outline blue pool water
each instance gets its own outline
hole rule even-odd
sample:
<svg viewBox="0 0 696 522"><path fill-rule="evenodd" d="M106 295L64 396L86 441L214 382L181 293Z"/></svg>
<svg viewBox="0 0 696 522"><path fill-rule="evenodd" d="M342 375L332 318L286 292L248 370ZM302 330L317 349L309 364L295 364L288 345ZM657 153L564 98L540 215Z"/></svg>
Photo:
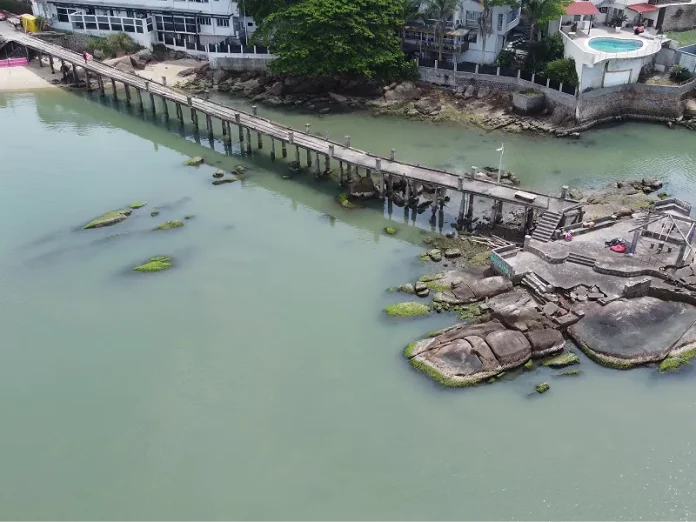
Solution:
<svg viewBox="0 0 696 522"><path fill-rule="evenodd" d="M602 52L617 53L637 50L643 46L643 42L636 39L623 39L607 37L592 38L588 44L590 48Z"/></svg>

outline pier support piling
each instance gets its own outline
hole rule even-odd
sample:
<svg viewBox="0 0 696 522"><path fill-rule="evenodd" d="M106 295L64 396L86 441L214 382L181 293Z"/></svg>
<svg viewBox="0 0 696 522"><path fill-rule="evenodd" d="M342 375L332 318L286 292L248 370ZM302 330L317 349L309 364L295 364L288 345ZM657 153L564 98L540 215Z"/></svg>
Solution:
<svg viewBox="0 0 696 522"><path fill-rule="evenodd" d="M212 119L210 115L206 114L206 127L209 137L213 137L213 130Z"/></svg>
<svg viewBox="0 0 696 522"><path fill-rule="evenodd" d="M263 147L262 134L259 132L257 132L257 147L258 149L262 149Z"/></svg>
<svg viewBox="0 0 696 522"><path fill-rule="evenodd" d="M344 165L343 161L339 161L339 186L341 186L343 184L344 180Z"/></svg>
<svg viewBox="0 0 696 522"><path fill-rule="evenodd" d="M105 97L104 78L100 75L97 76L98 85L101 97Z"/></svg>
<svg viewBox="0 0 696 522"><path fill-rule="evenodd" d="M114 100L118 100L117 90L116 86L116 82L114 78L111 79L113 95Z"/></svg>
<svg viewBox="0 0 696 522"><path fill-rule="evenodd" d="M54 64L53 60L53 56L52 55L48 55L49 59L49 64L51 69L51 73L54 74L55 74Z"/></svg>
<svg viewBox="0 0 696 522"><path fill-rule="evenodd" d="M287 158L287 145L285 141L282 141L281 144L281 148L282 156L283 158Z"/></svg>
<svg viewBox="0 0 696 522"><path fill-rule="evenodd" d="M307 167L311 167L312 165L311 153L310 149L306 149L306 159Z"/></svg>
<svg viewBox="0 0 696 522"><path fill-rule="evenodd" d="M297 164L299 168L300 165L300 151L299 146L296 146L295 153L295 161Z"/></svg>
<svg viewBox="0 0 696 522"><path fill-rule="evenodd" d="M325 166L324 170L326 174L327 173L330 171L330 159L329 155L325 155L324 158Z"/></svg>
<svg viewBox="0 0 696 522"><path fill-rule="evenodd" d="M137 88L135 88L138 100L139 111L144 112L144 106L143 102L141 89Z"/></svg>
<svg viewBox="0 0 696 522"><path fill-rule="evenodd" d="M175 108L177 116L179 119L182 126L184 125L184 120L183 111L181 105L182 104L176 103Z"/></svg>
<svg viewBox="0 0 696 522"><path fill-rule="evenodd" d="M125 92L126 96L126 100L127 104L130 104L131 100L131 97L130 88L128 84L124 83Z"/></svg>
<svg viewBox="0 0 696 522"><path fill-rule="evenodd" d="M315 156L315 171L316 177L320 177L321 174L320 159L318 152Z"/></svg>
<svg viewBox="0 0 696 522"><path fill-rule="evenodd" d="M247 154L251 154L252 152L251 138L250 129L246 127L246 150Z"/></svg>
<svg viewBox="0 0 696 522"><path fill-rule="evenodd" d="M85 81L86 89L88 92L91 91L91 85L89 72L86 68L84 69L85 73Z"/></svg>
<svg viewBox="0 0 696 522"><path fill-rule="evenodd" d="M65 63L64 60L61 59L61 67L60 67L62 75L63 81L67 83L67 79Z"/></svg>
<svg viewBox="0 0 696 522"><path fill-rule="evenodd" d="M156 107L154 94L150 93L149 92L150 108L153 115L153 116L156 115ZM163 103L165 106L165 113L166 111L166 103L163 98Z"/></svg>
<svg viewBox="0 0 696 522"><path fill-rule="evenodd" d="M271 148L270 157L272 161L275 161L276 157L275 143L275 139L271 137Z"/></svg>

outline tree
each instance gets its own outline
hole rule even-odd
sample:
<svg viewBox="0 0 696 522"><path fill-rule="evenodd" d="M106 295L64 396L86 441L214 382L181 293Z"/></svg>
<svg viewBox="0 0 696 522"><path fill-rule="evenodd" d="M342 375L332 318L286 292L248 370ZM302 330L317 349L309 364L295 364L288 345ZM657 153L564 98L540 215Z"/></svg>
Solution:
<svg viewBox="0 0 696 522"><path fill-rule="evenodd" d="M269 66L277 73L307 76L326 76L341 74L386 78L397 76L406 69L405 57L401 49L399 32L403 25L403 12L400 6L400 0L303 0L269 15L260 28L261 36L265 44L270 46L276 58Z"/></svg>
<svg viewBox="0 0 696 522"><path fill-rule="evenodd" d="M291 2L288 0L240 0L239 4L245 15L253 18L260 25L265 19L272 14L283 9Z"/></svg>
<svg viewBox="0 0 696 522"><path fill-rule="evenodd" d="M428 0L426 6L426 16L435 21L435 37L438 47L438 59L442 61L444 35L448 22L450 22L457 7L457 0Z"/></svg>
<svg viewBox="0 0 696 522"><path fill-rule="evenodd" d="M558 59L548 63L544 71L547 78L566 84L573 86L578 86L578 78L574 59Z"/></svg>
<svg viewBox="0 0 696 522"><path fill-rule="evenodd" d="M421 10L422 4L422 0L400 0L399 5L401 11L401 15L403 23L402 34L402 38L405 37L405 27L408 22L421 20L424 18L424 14Z"/></svg>
<svg viewBox="0 0 696 522"><path fill-rule="evenodd" d="M533 42L529 47L527 56L524 63L524 69L529 72L536 73L545 70L547 64L555 60L562 59L564 55L564 45L560 35L554 35L545 37L539 41Z"/></svg>
<svg viewBox="0 0 696 522"><path fill-rule="evenodd" d="M519 5L517 0L479 0L479 3L483 10L478 20L478 25L482 40L482 46L480 64L484 64L487 38L492 31L492 22L493 8L503 6L516 7Z"/></svg>
<svg viewBox="0 0 696 522"><path fill-rule="evenodd" d="M571 2L568 0L526 0L523 4L523 11L530 26L530 32L529 37L530 41L534 40L539 26L555 19L556 20L566 13L564 8Z"/></svg>

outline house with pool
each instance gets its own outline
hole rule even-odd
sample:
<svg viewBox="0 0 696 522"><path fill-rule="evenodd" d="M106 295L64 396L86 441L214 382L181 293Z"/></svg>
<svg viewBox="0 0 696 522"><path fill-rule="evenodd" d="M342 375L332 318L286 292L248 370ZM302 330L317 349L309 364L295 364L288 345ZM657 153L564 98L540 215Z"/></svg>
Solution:
<svg viewBox="0 0 696 522"><path fill-rule="evenodd" d="M579 80L579 88L581 92L593 89L636 83L644 65L651 63L667 39L653 30L647 30L638 36L631 27L624 27L624 22L616 27L612 24L601 25L606 19L607 12L602 13L593 2L586 0L571 2L565 9L566 13L557 21L549 24L550 31L559 33L563 39L565 57L574 59Z"/></svg>

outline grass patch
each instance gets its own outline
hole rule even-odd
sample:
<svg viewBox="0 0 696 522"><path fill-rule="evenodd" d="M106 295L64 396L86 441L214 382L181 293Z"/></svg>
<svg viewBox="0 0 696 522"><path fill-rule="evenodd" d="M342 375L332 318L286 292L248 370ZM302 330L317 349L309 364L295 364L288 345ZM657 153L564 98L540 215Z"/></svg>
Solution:
<svg viewBox="0 0 696 522"><path fill-rule="evenodd" d="M141 265L137 266L133 268L134 271L145 272L156 272L166 270L173 266L171 258L163 256L159 256L151 258L145 263Z"/></svg>
<svg viewBox="0 0 696 522"><path fill-rule="evenodd" d="M612 357L603 356L592 350L584 343L576 339L578 345L583 353L596 363L606 367L621 370L626 370L634 368L641 365L633 362Z"/></svg>
<svg viewBox="0 0 696 522"><path fill-rule="evenodd" d="M670 31L666 33L667 37L676 41L677 41L680 47L690 45L696 43L696 29L685 31Z"/></svg>
<svg viewBox="0 0 696 522"><path fill-rule="evenodd" d="M384 229L385 233L386 233L390 235L395 235L397 231L396 230L395 228L391 227L385 227Z"/></svg>
<svg viewBox="0 0 696 522"><path fill-rule="evenodd" d="M398 303L387 306L384 310L390 317L401 317L424 316L430 314L430 309L428 306L421 303L413 302L406 302L402 303Z"/></svg>
<svg viewBox="0 0 696 522"><path fill-rule="evenodd" d="M104 38L96 37L89 37L85 46L92 54L96 50L102 51L106 57L111 58L134 53L143 48L125 33L115 33Z"/></svg>
<svg viewBox="0 0 696 522"><path fill-rule="evenodd" d="M408 344L404 350L404 356L410 359L413 355L413 352L417 344L417 342L412 342Z"/></svg>

